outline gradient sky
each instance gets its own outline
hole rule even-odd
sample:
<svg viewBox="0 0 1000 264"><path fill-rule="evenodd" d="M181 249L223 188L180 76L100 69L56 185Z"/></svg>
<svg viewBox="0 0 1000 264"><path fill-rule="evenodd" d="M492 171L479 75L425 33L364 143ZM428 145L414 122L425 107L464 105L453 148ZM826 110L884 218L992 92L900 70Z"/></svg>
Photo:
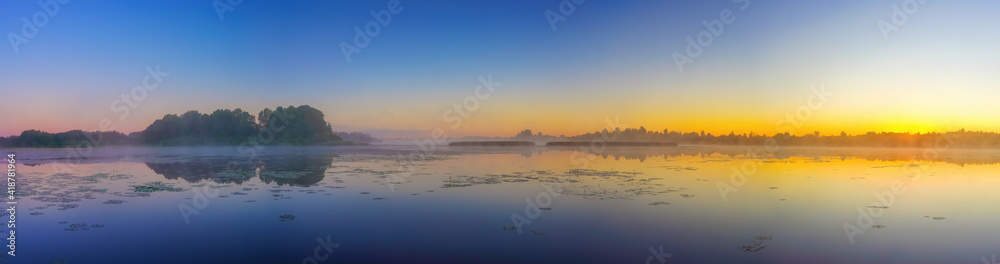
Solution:
<svg viewBox="0 0 1000 264"><path fill-rule="evenodd" d="M746 10L729 0L653 1L585 1L553 31L545 15L546 9L558 12L559 0L402 1L403 10L348 64L338 45L353 42L356 28L373 20L368 11L385 9L387 1L244 1L220 19L211 1L69 1L16 54L8 41L0 45L0 95L3 99L0 135L12 135L31 128L54 132L73 129L96 130L101 119L110 118L119 132L137 131L166 114L179 114L191 109L207 112L221 108L240 108L255 113L266 107L308 104L325 112L334 129L371 132L384 137L427 137L429 129L443 128L449 136L510 136L525 128L549 134L577 134L605 128L605 119L618 117L622 124L656 130L775 133L778 119L806 104L810 86L823 85L835 95L805 121L795 134L881 131L922 132L961 128L1000 131L1000 30L1000 1L927 1L885 40L876 22L891 21L894 5L900 6L906 1L752 1ZM681 74L671 55L685 50L687 40L705 29L701 21L717 19L721 10L732 9L736 18ZM147 66L159 66L171 75L123 120L111 110L112 101L142 82ZM456 129L442 117L445 111L474 93L478 77L491 74L502 85ZM43 10L36 1L3 1L0 5L0 30L7 36L21 33L22 19Z"/></svg>

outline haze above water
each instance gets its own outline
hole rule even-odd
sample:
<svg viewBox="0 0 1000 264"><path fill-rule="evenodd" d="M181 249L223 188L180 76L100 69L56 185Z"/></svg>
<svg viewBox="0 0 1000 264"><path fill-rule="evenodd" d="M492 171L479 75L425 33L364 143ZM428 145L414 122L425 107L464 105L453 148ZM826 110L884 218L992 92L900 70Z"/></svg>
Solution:
<svg viewBox="0 0 1000 264"><path fill-rule="evenodd" d="M300 263L317 253L318 239L339 244L323 263L413 262L496 263L952 263L980 263L982 257L999 253L1000 179L1000 150L855 149L851 148L784 148L765 156L751 156L746 153L768 153L760 147L605 148L598 149L527 147L461 148L441 146L425 155L413 146L360 146L356 147L266 147L252 160L232 147L176 148L96 148L84 158L73 158L70 149L18 149L18 261L25 263L254 263ZM855 227L862 232L849 237L844 224ZM875 195L892 193L894 181L899 187L896 194L880 197ZM718 186L730 188L723 196ZM734 170L746 176L733 178Z"/></svg>

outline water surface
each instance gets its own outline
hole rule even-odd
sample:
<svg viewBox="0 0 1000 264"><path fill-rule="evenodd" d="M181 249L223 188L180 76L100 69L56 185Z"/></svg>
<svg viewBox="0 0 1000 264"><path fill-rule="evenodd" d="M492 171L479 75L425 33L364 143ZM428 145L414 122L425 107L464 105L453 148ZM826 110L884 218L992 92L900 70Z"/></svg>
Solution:
<svg viewBox="0 0 1000 264"><path fill-rule="evenodd" d="M411 146L361 146L353 147L267 147L250 156L232 147L176 148L98 148L80 156L67 149L16 149L19 178L17 189L17 256L0 260L11 263L313 263L435 263L981 263L981 258L1000 253L1000 204L999 152L990 150L932 150L916 149L782 148L772 154L759 147L598 148L494 147L437 147L428 153Z"/></svg>

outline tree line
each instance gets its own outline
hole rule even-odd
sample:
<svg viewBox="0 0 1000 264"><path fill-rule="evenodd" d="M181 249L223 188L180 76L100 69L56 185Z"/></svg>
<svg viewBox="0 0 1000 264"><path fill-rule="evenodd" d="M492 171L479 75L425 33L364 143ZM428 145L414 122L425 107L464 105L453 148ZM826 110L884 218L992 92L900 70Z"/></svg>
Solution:
<svg viewBox="0 0 1000 264"><path fill-rule="evenodd" d="M321 111L307 105L279 107L273 110L267 108L261 111L255 116L241 109L220 109L207 114L192 110L179 115L169 114L147 126L144 130L127 134L115 131L103 131L87 132L80 130L52 133L35 130L27 130L18 135L0 138L0 147L62 147L86 144L95 146L116 145L188 146L195 145L236 145L250 140L267 141L271 144L294 145L338 144L344 142L343 138L334 134ZM369 134L349 133L352 138L368 139L375 140Z"/></svg>
<svg viewBox="0 0 1000 264"><path fill-rule="evenodd" d="M787 133L777 133L773 135L750 133L737 134L732 132L726 135L715 135L711 133L670 131L666 129L662 131L648 131L643 127L622 129L616 128L612 132L606 129L574 136L558 136L546 135L540 132L534 133L529 129L521 130L513 139L543 141L560 140L583 141L601 140L608 141L632 141L673 142L683 144L712 145L764 145L769 140L773 140L777 145L788 146L864 147L912 147L916 148L937 147L974 148L1000 148L1000 133L993 132L960 130L940 133L938 132L924 133L868 132L864 134L850 135L844 132L837 135L822 135L817 130L813 133L799 136Z"/></svg>

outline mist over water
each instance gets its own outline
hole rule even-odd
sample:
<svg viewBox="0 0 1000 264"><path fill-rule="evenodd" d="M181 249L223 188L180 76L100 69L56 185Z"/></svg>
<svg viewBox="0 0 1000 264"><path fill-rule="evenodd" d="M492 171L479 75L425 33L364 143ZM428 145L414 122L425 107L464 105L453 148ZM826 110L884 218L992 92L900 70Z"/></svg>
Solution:
<svg viewBox="0 0 1000 264"><path fill-rule="evenodd" d="M786 148L766 156L753 156L753 147L684 146L675 148L605 148L599 154L571 147L439 147L425 154L416 146L357 146L353 147L270 147L251 159L230 147L167 148L97 148L85 159L65 159L67 149L17 149L22 180L18 190L18 233L31 234L18 241L21 250L18 261L39 264L63 259L76 263L299 263L313 255L319 237L340 245L329 254L329 263L401 262L416 259L434 262L494 263L639 263L651 256L650 247L672 253L665 263L785 263L798 262L883 263L887 259L918 263L950 263L965 256L969 263L996 249L998 202L1000 152L993 150L945 150L935 159L925 158L922 149Z"/></svg>

